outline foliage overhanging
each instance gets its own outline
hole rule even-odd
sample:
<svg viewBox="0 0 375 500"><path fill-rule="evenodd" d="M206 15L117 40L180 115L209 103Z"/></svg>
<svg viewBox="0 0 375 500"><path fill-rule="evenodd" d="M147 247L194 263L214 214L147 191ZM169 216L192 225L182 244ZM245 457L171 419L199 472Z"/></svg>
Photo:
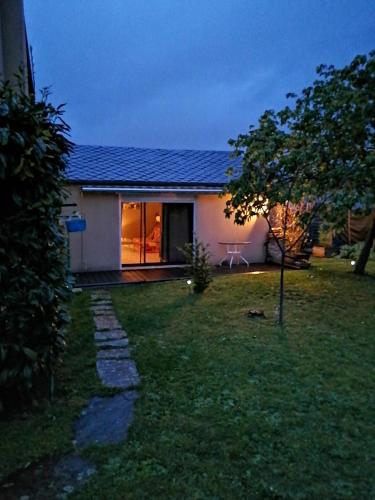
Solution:
<svg viewBox="0 0 375 500"><path fill-rule="evenodd" d="M277 112L271 110L265 111L259 120L258 127L250 127L249 132L229 141L234 148L234 156L242 158L242 172L239 177L231 179L225 190L232 197L228 200L225 212L227 217L234 215L235 222L242 225L251 217L257 215L268 216L273 207L279 204L306 202L304 208L298 215L300 224L306 228L317 213L325 222L339 226L345 224L348 210L356 209L368 214L375 203L375 52L355 57L351 63L342 69L322 65L317 68L318 77L311 87L304 89L299 97L293 94L287 95L294 100L294 105Z"/></svg>

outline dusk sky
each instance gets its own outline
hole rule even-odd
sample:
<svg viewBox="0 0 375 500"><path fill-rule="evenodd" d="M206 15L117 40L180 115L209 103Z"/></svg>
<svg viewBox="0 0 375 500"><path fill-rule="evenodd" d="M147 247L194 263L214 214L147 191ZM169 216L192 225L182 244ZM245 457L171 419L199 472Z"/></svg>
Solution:
<svg viewBox="0 0 375 500"><path fill-rule="evenodd" d="M53 104L66 103L66 119L72 129L72 140L79 144L108 145L187 149L228 149L227 140L247 131L265 109L280 108L286 103L285 94L290 91L298 92L313 81L316 67L320 62L343 66L359 53L366 53L375 48L375 1L368 0L97 0L25 0L25 12L29 41L33 51L36 88L51 87Z"/></svg>

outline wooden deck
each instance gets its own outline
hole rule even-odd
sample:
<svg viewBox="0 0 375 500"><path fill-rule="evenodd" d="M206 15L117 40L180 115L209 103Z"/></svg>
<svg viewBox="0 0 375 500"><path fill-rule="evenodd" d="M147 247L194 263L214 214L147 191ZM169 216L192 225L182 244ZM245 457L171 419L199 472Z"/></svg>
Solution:
<svg viewBox="0 0 375 500"><path fill-rule="evenodd" d="M178 279L187 279L187 276L183 268L161 268L117 271L76 273L74 274L75 282L75 286L83 288L90 287L104 287L109 286L133 284L149 282L157 282L168 281ZM278 270L280 266L269 264L251 264L248 269L246 265L233 266L231 270L226 266L214 268L213 275L219 275L269 272Z"/></svg>

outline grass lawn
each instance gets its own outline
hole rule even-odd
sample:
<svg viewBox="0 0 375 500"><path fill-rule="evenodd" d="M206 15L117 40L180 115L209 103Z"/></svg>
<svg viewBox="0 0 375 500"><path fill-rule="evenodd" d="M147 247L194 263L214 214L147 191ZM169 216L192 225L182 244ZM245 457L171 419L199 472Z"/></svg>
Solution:
<svg viewBox="0 0 375 500"><path fill-rule="evenodd" d="M283 333L275 326L274 315L278 291L278 273L217 277L203 296L193 296L184 281L112 288L112 296L117 314L128 334L142 379L134 420L127 442L120 446L89 449L87 455L103 467L84 489L72 496L83 499L168 498L219 499L223 498L374 499L375 455L375 371L374 367L375 261L368 263L369 276L359 277L349 273L349 261L315 260L311 270L286 273L286 327ZM76 373L64 364L68 379L60 401L48 408L49 421L43 409L30 419L1 423L1 447L11 458L9 462L1 455L1 467L7 471L15 467L17 452L21 454L20 463L40 455L70 448L69 421L89 394L98 389L93 371L94 357L91 321L87 311L89 297L86 293L73 300L74 323L72 328L70 354L75 359ZM251 320L245 316L249 308L265 309L266 319ZM62 404L64 397L68 402L67 407Z"/></svg>
<svg viewBox="0 0 375 500"><path fill-rule="evenodd" d="M80 413L82 406L89 397L103 390L96 376L95 356L96 350L93 341L94 324L89 308L90 301L88 293L74 297L70 310L72 320L67 337L67 349L63 363L59 366L56 383L57 390L53 401L17 416L13 415L0 420L0 481L8 474L17 468L23 468L32 462L46 456L56 456L73 450L72 439L72 422Z"/></svg>
<svg viewBox="0 0 375 500"><path fill-rule="evenodd" d="M135 419L127 444L116 449L111 458L105 457L103 470L78 497L83 498L352 498L374 499L375 456L374 407L375 374L374 369L375 262L370 263L371 276L360 278L348 272L349 262L333 259L315 261L314 268L305 272L288 272L286 276L286 330L282 334L274 324L274 311L277 299L278 273L219 277L202 297L192 296L183 282L115 288L112 294L117 313L130 338L142 378L141 399L137 402ZM266 320L251 320L246 317L248 308L265 308ZM101 453L97 449L91 456L101 461Z"/></svg>

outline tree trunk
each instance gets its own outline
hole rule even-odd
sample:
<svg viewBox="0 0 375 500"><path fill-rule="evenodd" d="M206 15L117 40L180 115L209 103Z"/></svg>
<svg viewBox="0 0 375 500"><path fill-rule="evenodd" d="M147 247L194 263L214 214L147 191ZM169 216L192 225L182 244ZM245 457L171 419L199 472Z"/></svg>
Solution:
<svg viewBox="0 0 375 500"><path fill-rule="evenodd" d="M279 306L278 323L282 328L283 326L283 318L284 296L284 281L285 259L285 247L282 252L281 264L280 277L279 299Z"/></svg>
<svg viewBox="0 0 375 500"><path fill-rule="evenodd" d="M357 261L355 266L354 273L361 275L365 274L365 268L370 255L371 249L372 248L375 236L375 217L372 222L372 226L368 233L362 250Z"/></svg>
<svg viewBox="0 0 375 500"><path fill-rule="evenodd" d="M289 201L286 202L285 209L285 213L283 219L283 226L282 251L281 265L280 278L279 303L279 313L278 322L280 327L283 328L283 321L284 313L283 315L284 299L284 273L285 267L286 245L286 233L288 221L288 217Z"/></svg>

